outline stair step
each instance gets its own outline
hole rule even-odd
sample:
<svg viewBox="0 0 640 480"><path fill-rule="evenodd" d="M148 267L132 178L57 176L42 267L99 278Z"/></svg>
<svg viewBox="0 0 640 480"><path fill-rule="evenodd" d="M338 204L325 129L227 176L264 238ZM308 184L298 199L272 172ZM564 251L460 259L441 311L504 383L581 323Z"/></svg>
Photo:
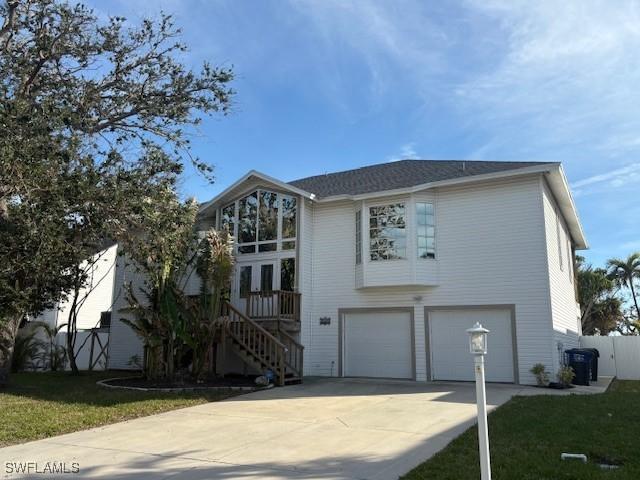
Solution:
<svg viewBox="0 0 640 480"><path fill-rule="evenodd" d="M302 379L301 377L293 376L286 376L285 374L285 378L284 381L285 385L289 385L302 383Z"/></svg>
<svg viewBox="0 0 640 480"><path fill-rule="evenodd" d="M272 358L273 351L267 348L268 354L262 351L254 352L248 349L247 346L254 348L259 348L263 346L261 343L253 344L250 340L245 347L244 339L240 339L229 336L234 351L246 364L251 366L260 371L267 369L271 369L276 375L276 386L280 383L277 381L279 368L278 362L279 354ZM285 365L284 377L281 382L285 385L291 385L300 383L304 380L288 367ZM273 333L278 339L280 336L276 330Z"/></svg>

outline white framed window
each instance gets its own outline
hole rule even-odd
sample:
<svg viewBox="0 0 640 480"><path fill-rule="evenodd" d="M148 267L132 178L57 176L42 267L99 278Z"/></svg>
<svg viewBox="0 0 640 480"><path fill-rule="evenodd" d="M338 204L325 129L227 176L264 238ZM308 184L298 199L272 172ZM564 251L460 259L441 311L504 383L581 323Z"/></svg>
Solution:
<svg viewBox="0 0 640 480"><path fill-rule="evenodd" d="M362 264L362 211L358 210L355 214L355 264Z"/></svg>
<svg viewBox="0 0 640 480"><path fill-rule="evenodd" d="M568 267L569 279L570 283L573 283L574 269L573 271L574 266L573 261L572 249L570 240L567 237L567 259Z"/></svg>
<svg viewBox="0 0 640 480"><path fill-rule="evenodd" d="M422 202L416 202L417 254L420 259L435 259L435 224L434 207L432 203Z"/></svg>
<svg viewBox="0 0 640 480"><path fill-rule="evenodd" d="M564 271L563 252L561 238L561 230L560 217L558 213L556 211L556 225L557 241L559 260L559 266L561 271Z"/></svg>
<svg viewBox="0 0 640 480"><path fill-rule="evenodd" d="M406 230L405 207L404 203L397 203L386 205L369 207L369 243L370 257L371 261L398 259L406 258Z"/></svg>
<svg viewBox="0 0 640 480"><path fill-rule="evenodd" d="M248 194L221 209L220 220L220 227L228 230L236 240L238 254L251 254L284 250L294 250L296 246L297 216L297 197L260 189Z"/></svg>
<svg viewBox="0 0 640 480"><path fill-rule="evenodd" d="M235 237L236 212L235 211L236 204L235 202L221 209L221 229L226 229L231 236Z"/></svg>

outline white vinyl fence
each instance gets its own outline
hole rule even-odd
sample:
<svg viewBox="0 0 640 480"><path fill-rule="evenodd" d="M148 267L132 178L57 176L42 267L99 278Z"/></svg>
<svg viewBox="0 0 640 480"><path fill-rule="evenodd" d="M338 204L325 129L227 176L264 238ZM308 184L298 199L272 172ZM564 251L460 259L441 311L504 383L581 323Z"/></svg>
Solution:
<svg viewBox="0 0 640 480"><path fill-rule="evenodd" d="M587 348L596 348L599 352L598 374L605 376L615 376L622 380L640 380L640 336L582 336L580 339L580 346Z"/></svg>
<svg viewBox="0 0 640 480"><path fill-rule="evenodd" d="M106 348L109 337L108 331L82 330L78 330L76 338L76 362L79 370L105 370L107 365L107 356ZM66 332L59 333L56 339L57 344L66 347ZM67 370L71 369L67 361Z"/></svg>

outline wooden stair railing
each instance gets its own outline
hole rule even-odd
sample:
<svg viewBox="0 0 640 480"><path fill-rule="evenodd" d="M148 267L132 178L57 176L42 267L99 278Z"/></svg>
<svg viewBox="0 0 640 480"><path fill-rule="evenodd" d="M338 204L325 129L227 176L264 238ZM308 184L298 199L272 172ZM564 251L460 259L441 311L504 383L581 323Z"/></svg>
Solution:
<svg viewBox="0 0 640 480"><path fill-rule="evenodd" d="M258 320L277 320L300 321L300 302L301 294L297 292L277 290L271 291L257 291L249 292L246 301L246 316Z"/></svg>
<svg viewBox="0 0 640 480"><path fill-rule="evenodd" d="M285 359L285 365L289 368L296 378L302 380L303 374L304 346L298 342L289 334L283 330L279 330L278 332L281 342L286 346Z"/></svg>
<svg viewBox="0 0 640 480"><path fill-rule="evenodd" d="M286 359L288 348L279 339L235 308L226 301L222 307L222 316L226 321L226 331L235 343L241 348L258 364L263 368L268 368L274 371L279 386L284 386L287 372L287 363Z"/></svg>

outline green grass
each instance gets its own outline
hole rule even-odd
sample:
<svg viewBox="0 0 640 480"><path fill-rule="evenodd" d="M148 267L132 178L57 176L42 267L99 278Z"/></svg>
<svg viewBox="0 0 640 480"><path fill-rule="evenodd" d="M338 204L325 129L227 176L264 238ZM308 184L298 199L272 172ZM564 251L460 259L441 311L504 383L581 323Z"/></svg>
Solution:
<svg viewBox="0 0 640 480"><path fill-rule="evenodd" d="M52 372L50 373L25 373L13 374L10 379L11 384L6 390L0 390L0 447L53 436L171 410L223 399L232 395L226 392L170 393L155 393L105 389L96 385L96 381L100 379L124 375L112 372L86 373L76 378L66 373Z"/></svg>
<svg viewBox="0 0 640 480"><path fill-rule="evenodd" d="M489 429L493 480L516 479L520 480L599 479L640 479L640 456L638 452L638 440L640 436L640 381L615 381L606 394L588 395L516 397L489 415ZM480 478L478 458L477 428L473 427L456 439L442 451L404 476L404 480L430 479L435 480ZM572 461L560 461L561 452L585 453L590 461L586 464ZM603 471L595 463L595 459L606 459L622 464L618 470Z"/></svg>

